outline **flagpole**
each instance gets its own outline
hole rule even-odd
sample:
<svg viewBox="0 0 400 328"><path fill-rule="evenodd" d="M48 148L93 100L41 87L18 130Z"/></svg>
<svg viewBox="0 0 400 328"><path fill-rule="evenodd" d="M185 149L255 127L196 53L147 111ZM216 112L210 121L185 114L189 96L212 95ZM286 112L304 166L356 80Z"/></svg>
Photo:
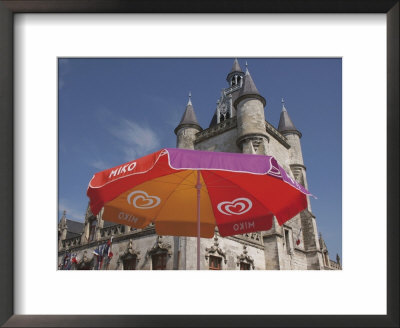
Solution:
<svg viewBox="0 0 400 328"><path fill-rule="evenodd" d="M200 194L201 190L200 177L200 172L201 171L197 170L197 182L196 186L197 192L197 270L200 270Z"/></svg>

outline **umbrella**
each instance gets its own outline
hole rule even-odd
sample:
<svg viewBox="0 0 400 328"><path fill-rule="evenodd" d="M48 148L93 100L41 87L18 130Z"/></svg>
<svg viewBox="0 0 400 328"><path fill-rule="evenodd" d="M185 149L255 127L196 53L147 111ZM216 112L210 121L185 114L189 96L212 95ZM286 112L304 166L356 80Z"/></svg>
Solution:
<svg viewBox="0 0 400 328"><path fill-rule="evenodd" d="M197 268L200 268L200 237L212 238L217 225L221 237L271 229L274 215L280 225L307 207L307 195L311 195L304 187L291 178L272 156L248 154L215 152L181 149L166 148L133 161L96 173L89 183L87 194L90 200L90 209L95 216L103 209L102 217L105 220L138 228L143 228L154 222L157 235L197 236Z"/></svg>

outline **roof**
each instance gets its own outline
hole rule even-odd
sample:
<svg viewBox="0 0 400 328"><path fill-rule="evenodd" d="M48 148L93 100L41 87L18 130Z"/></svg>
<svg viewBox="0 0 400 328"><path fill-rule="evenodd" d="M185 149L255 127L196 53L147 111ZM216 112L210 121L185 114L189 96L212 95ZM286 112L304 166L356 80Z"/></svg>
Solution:
<svg viewBox="0 0 400 328"><path fill-rule="evenodd" d="M107 221L104 220L103 223L103 227L105 228L111 226L118 225L118 223Z"/></svg>
<svg viewBox="0 0 400 328"><path fill-rule="evenodd" d="M300 138L301 136L301 134L294 125L285 107L284 103L283 102L282 110L278 127L278 131L281 133L294 133L299 134Z"/></svg>
<svg viewBox="0 0 400 328"><path fill-rule="evenodd" d="M73 234L79 234L83 233L84 229L84 223L76 221L70 220L71 219L66 219L67 228L67 232L69 232Z"/></svg>
<svg viewBox="0 0 400 328"><path fill-rule="evenodd" d="M202 129L197 120L193 106L190 97L184 113L179 124L175 129L175 134L177 134L178 129L183 126L189 126L197 128L201 131Z"/></svg>
<svg viewBox="0 0 400 328"><path fill-rule="evenodd" d="M241 68L237 59L235 59L230 73L239 72L243 72Z"/></svg>
<svg viewBox="0 0 400 328"><path fill-rule="evenodd" d="M266 103L265 98L261 96L250 74L248 70L247 69L244 79L242 88L240 90L238 97L235 102L234 104L235 106L243 99L251 96L254 97L258 98L263 104L265 107Z"/></svg>
<svg viewBox="0 0 400 328"><path fill-rule="evenodd" d="M236 74L234 73L239 73L239 75L243 76L244 73L241 68L237 59L235 59L231 70L230 73L228 73L226 80L229 82L232 76Z"/></svg>
<svg viewBox="0 0 400 328"><path fill-rule="evenodd" d="M80 236L81 234L82 236L82 232L80 233L75 233L68 231L67 230L66 239L68 239Z"/></svg>

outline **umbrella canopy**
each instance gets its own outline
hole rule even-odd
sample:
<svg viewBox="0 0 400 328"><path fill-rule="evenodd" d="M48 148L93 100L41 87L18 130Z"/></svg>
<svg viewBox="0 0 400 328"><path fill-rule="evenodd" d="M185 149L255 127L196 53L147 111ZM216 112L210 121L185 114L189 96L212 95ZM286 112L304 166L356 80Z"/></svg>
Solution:
<svg viewBox="0 0 400 328"><path fill-rule="evenodd" d="M127 225L137 228L143 228L151 223L155 224L156 233L160 235L189 236L213 237L216 225L221 236L226 236L271 229L273 216L277 217L278 224L282 224L307 207L307 195L311 195L308 191L289 176L273 157L260 155L201 151L181 149L163 149L141 158L95 174L89 183L87 194L90 199L90 208L95 216L103 208L102 218L105 220Z"/></svg>

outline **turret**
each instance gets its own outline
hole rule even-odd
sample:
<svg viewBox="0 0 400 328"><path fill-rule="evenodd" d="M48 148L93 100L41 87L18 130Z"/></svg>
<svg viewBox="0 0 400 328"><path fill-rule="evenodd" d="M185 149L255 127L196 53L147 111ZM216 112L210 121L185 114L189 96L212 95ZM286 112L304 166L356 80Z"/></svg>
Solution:
<svg viewBox="0 0 400 328"><path fill-rule="evenodd" d="M302 136L301 132L296 128L291 119L286 109L284 100L282 98L282 109L279 123L278 130L286 139L290 146L289 153L289 164L295 178L299 183L308 188L306 177L306 168L304 164L300 139Z"/></svg>
<svg viewBox="0 0 400 328"><path fill-rule="evenodd" d="M308 190L308 185L306 175L306 168L304 164L300 139L302 136L301 132L296 128L291 119L285 106L284 100L282 98L282 109L278 126L278 130L281 134L285 136L286 140L290 146L289 153L289 165L295 179L302 185ZM309 201L308 209L311 211L311 206Z"/></svg>
<svg viewBox="0 0 400 328"><path fill-rule="evenodd" d="M242 84L243 80L243 78L245 74L242 70L237 59L235 59L231 70L226 79L229 84L230 87L233 87L237 85L239 86Z"/></svg>
<svg viewBox="0 0 400 328"><path fill-rule="evenodd" d="M265 98L260 95L248 70L246 68L246 73L244 77L242 89L241 87L239 94L234 103L234 107L236 108L237 126L238 133L236 143L243 153L254 153L267 155L268 151L268 137L266 133L264 109L266 102Z"/></svg>
<svg viewBox="0 0 400 328"><path fill-rule="evenodd" d="M92 214L91 210L89 204L88 204L85 216L84 231L81 237L81 243L83 244L91 242L96 240L97 238L96 234L96 230L98 230L98 218ZM100 216L103 210L102 209L98 215Z"/></svg>
<svg viewBox="0 0 400 328"><path fill-rule="evenodd" d="M65 240L67 235L67 225L66 212L64 209L62 217L60 220L59 225L59 239L61 240Z"/></svg>
<svg viewBox="0 0 400 328"><path fill-rule="evenodd" d="M324 266L329 267L330 267L330 264L329 253L327 249L326 245L321 233L319 235L319 244L321 249Z"/></svg>
<svg viewBox="0 0 400 328"><path fill-rule="evenodd" d="M174 131L177 136L177 148L194 149L194 142L196 138L195 134L203 130L202 129L197 120L193 106L191 100L191 93L189 93L189 99L185 111L179 124Z"/></svg>

